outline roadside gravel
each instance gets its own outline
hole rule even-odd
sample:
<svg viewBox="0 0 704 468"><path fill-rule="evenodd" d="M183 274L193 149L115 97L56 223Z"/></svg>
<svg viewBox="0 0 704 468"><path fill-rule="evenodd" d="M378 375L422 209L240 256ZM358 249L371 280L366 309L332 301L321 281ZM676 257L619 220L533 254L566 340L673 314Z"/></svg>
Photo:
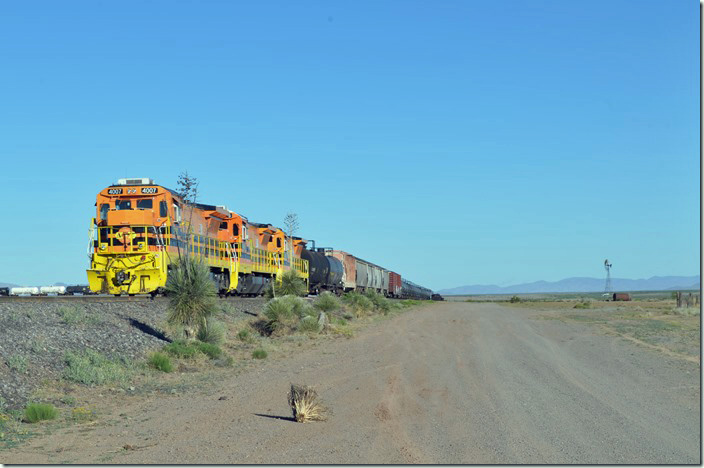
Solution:
<svg viewBox="0 0 704 468"><path fill-rule="evenodd" d="M160 298L152 301L118 302L84 302L77 298L67 299L56 297L41 301L20 301L0 303L0 397L8 409L21 409L35 389L47 380L60 379L65 368L65 355L67 351L76 352L91 349L106 355L113 359L123 359L129 362L137 362L145 357L148 352L165 344L165 324L167 300ZM252 317L244 312L256 313L265 301L260 298L233 298L220 301L229 316Z"/></svg>

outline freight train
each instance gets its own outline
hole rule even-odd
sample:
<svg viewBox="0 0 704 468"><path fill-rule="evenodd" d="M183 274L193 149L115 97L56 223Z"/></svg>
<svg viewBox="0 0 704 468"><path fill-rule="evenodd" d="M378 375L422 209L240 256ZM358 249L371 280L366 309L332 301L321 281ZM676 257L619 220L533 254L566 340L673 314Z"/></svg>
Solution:
<svg viewBox="0 0 704 468"><path fill-rule="evenodd" d="M269 224L255 223L222 205L188 203L175 191L154 183L151 178L122 179L99 192L96 199L96 217L90 221L89 268L86 272L91 292L116 295L157 294L164 290L169 271L182 255L194 255L207 265L220 295L260 296L271 282L280 282L283 272L294 270L313 294L329 291L339 294L349 291L376 291L389 297L431 299L433 291L406 280L396 273L343 251L326 248L307 248L308 240L288 235L281 229Z"/></svg>

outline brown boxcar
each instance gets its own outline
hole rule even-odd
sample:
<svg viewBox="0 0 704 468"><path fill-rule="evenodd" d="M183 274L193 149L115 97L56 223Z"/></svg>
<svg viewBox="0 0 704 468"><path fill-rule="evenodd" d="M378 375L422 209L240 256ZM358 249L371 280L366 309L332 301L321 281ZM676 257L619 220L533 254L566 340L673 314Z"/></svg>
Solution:
<svg viewBox="0 0 704 468"><path fill-rule="evenodd" d="M330 251L326 251L326 255L330 255L342 262L344 269L342 280L344 291L356 290L356 260L354 256L343 251L335 250Z"/></svg>
<svg viewBox="0 0 704 468"><path fill-rule="evenodd" d="M394 272L389 271L389 279L388 294L393 297L400 297L401 294L402 284L401 276Z"/></svg>
<svg viewBox="0 0 704 468"><path fill-rule="evenodd" d="M630 301L631 299L630 295L627 293L614 293L613 296L613 301Z"/></svg>

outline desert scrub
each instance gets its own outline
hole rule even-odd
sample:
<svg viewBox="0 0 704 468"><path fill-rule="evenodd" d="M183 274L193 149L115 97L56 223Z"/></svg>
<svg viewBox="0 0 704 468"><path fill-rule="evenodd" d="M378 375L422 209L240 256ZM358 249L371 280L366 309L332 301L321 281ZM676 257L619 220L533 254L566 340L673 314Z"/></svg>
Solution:
<svg viewBox="0 0 704 468"><path fill-rule="evenodd" d="M365 296L371 301L376 309L384 314L388 314L389 311L397 307L397 306L385 297L379 293L375 291L369 291L365 292Z"/></svg>
<svg viewBox="0 0 704 468"><path fill-rule="evenodd" d="M255 340L255 338L250 330L245 328L245 329L240 330L237 334L238 339L245 343L253 343Z"/></svg>
<svg viewBox="0 0 704 468"><path fill-rule="evenodd" d="M519 297L514 295L514 296L511 297L509 301L511 303L519 303L523 300Z"/></svg>
<svg viewBox="0 0 704 468"><path fill-rule="evenodd" d="M356 317L361 317L368 314L374 310L374 304L369 298L362 294L358 292L348 292L343 296L343 300L346 305L350 308Z"/></svg>
<svg viewBox="0 0 704 468"><path fill-rule="evenodd" d="M317 318L313 316L306 316L301 319L298 325L297 330L304 333L320 333L321 327L318 322Z"/></svg>
<svg viewBox="0 0 704 468"><path fill-rule="evenodd" d="M88 349L81 353L68 351L65 355L66 368L63 375L65 379L72 381L89 385L99 385L107 383L119 383L123 384L129 381L133 372L132 367L125 359L112 360L100 353L93 350Z"/></svg>
<svg viewBox="0 0 704 468"><path fill-rule="evenodd" d="M319 296L313 305L315 308L323 312L329 313L333 311L339 310L341 308L341 304L339 300L336 296L331 293L326 291L319 295Z"/></svg>
<svg viewBox="0 0 704 468"><path fill-rule="evenodd" d="M588 302L579 302L581 303L577 303L574 307L576 309L587 309L591 308L591 304Z"/></svg>
<svg viewBox="0 0 704 468"><path fill-rule="evenodd" d="M175 357L185 359L189 359L194 357L198 353L198 349L190 344L186 342L181 340L177 340L164 346L162 350L168 353Z"/></svg>
<svg viewBox="0 0 704 468"><path fill-rule="evenodd" d="M77 407L72 409L70 417L72 421L77 422L84 422L91 421L96 419L96 414L94 410L86 407L80 406L82 407Z"/></svg>
<svg viewBox="0 0 704 468"><path fill-rule="evenodd" d="M28 367L28 361L27 357L19 354L15 354L10 356L7 360L7 365L15 372L23 374L27 371Z"/></svg>
<svg viewBox="0 0 704 468"><path fill-rule="evenodd" d="M300 385L291 384L291 389L288 395L288 401L293 413L293 417L297 422L304 423L308 421L322 421L326 419L327 409L319 402L317 392L311 387Z"/></svg>
<svg viewBox="0 0 704 468"><path fill-rule="evenodd" d="M193 344L197 347L199 352L203 353L211 359L215 359L219 358L222 354L221 350L218 346L208 343L198 341Z"/></svg>
<svg viewBox="0 0 704 468"><path fill-rule="evenodd" d="M169 299L167 320L170 325L182 329L188 340L194 339L199 329L206 325L206 319L214 314L218 309L215 284L211 281L209 267L203 262L192 256L183 256L169 273L165 289Z"/></svg>
<svg viewBox="0 0 704 468"><path fill-rule="evenodd" d="M279 297L272 299L266 304L264 311L264 315L268 320L266 327L271 334L281 335L293 332L298 328L300 319L308 315L314 314L314 310L308 302L299 297L288 295L287 296Z"/></svg>
<svg viewBox="0 0 704 468"><path fill-rule="evenodd" d="M209 316L205 321L203 326L199 329L196 336L199 341L212 344L213 345L220 346L224 342L225 336L225 325L221 322Z"/></svg>
<svg viewBox="0 0 704 468"><path fill-rule="evenodd" d="M672 313L676 315L689 316L696 316L700 315L700 310L699 308L691 307L684 307L678 308L676 307L672 309Z"/></svg>
<svg viewBox="0 0 704 468"><path fill-rule="evenodd" d="M261 348L254 350L252 353L252 357L255 359L263 359L267 358L268 354L266 350L265 350Z"/></svg>
<svg viewBox="0 0 704 468"><path fill-rule="evenodd" d="M153 352L149 357L147 362L149 366L155 369L168 373L172 372L173 368L173 365L169 357L165 354L161 352Z"/></svg>
<svg viewBox="0 0 704 468"><path fill-rule="evenodd" d="M302 296L309 292L305 283L295 270L290 270L283 273L280 278L281 282L274 287L275 296L283 295Z"/></svg>
<svg viewBox="0 0 704 468"><path fill-rule="evenodd" d="M29 403L24 410L24 421L31 423L35 423L44 420L50 420L55 419L58 415L58 410L53 405L44 403Z"/></svg>

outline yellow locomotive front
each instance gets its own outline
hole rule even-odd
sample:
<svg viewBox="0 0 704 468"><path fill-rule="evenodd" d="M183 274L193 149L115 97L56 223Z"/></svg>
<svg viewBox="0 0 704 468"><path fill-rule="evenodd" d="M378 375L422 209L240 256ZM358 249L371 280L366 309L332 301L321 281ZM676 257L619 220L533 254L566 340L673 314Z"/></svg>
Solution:
<svg viewBox="0 0 704 468"><path fill-rule="evenodd" d="M154 184L152 179L120 179L117 184L106 188L97 195L96 206L96 217L91 220L91 237L92 243L90 267L87 271L90 290L97 293L122 294L137 294L154 293L166 285L167 269L170 262L167 247L170 238L171 220L180 216L180 208L177 200L168 189Z"/></svg>

